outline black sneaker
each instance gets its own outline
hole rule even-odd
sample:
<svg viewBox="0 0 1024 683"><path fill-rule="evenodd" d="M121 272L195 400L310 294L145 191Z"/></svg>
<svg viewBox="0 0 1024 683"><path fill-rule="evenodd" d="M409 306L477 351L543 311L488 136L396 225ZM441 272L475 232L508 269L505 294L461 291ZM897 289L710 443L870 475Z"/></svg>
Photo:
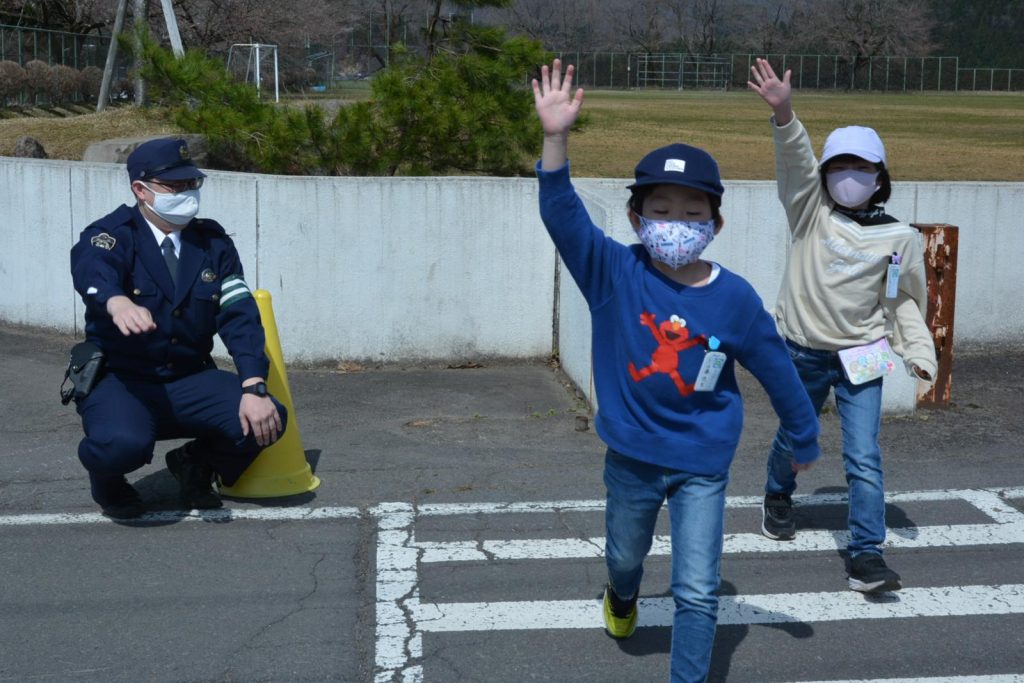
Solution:
<svg viewBox="0 0 1024 683"><path fill-rule="evenodd" d="M165 456L167 468L179 483L179 497L186 509L214 509L222 507L222 502L219 496L213 489L213 470L207 463L203 462L197 450L195 441L190 441L183 446L169 451Z"/></svg>
<svg viewBox="0 0 1024 683"><path fill-rule="evenodd" d="M881 555L869 552L858 555L852 558L849 563L849 587L853 590L865 593L876 593L901 590L902 586L899 574L888 568Z"/></svg>
<svg viewBox="0 0 1024 683"><path fill-rule="evenodd" d="M796 525L793 516L793 504L789 494L767 494L764 499L762 510L763 514L762 529L763 535L774 540L790 540L794 538L796 533Z"/></svg>
<svg viewBox="0 0 1024 683"><path fill-rule="evenodd" d="M124 476L99 476L90 473L91 494L95 502L100 505L102 514L113 519L129 519L136 518L145 513L145 507L138 492L127 481Z"/></svg>

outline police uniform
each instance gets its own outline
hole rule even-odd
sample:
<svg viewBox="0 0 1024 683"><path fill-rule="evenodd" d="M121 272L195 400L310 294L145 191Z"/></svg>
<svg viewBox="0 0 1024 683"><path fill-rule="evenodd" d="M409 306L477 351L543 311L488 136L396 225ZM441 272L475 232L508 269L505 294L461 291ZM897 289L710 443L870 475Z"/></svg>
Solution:
<svg viewBox="0 0 1024 683"><path fill-rule="evenodd" d="M267 376L269 363L264 352L265 337L256 303L247 285L237 250L221 225L211 219L193 219L181 230L176 279L172 275L150 226L138 206L124 205L85 228L70 254L73 283L85 303L86 338L105 351L105 374L90 394L77 404L85 435L79 446L79 458L90 474L94 498L102 506L124 481L123 475L151 461L155 440L196 437L195 456L203 459L225 485L232 485L260 451L252 430L243 436L239 415L242 379ZM204 176L189 159L184 140L165 139L144 144L129 157L128 169L132 180L179 180ZM123 335L105 308L110 297L124 295L150 312L157 329L143 334ZM211 357L214 333L219 334L234 361L239 375L217 369ZM283 423L286 418L284 406L274 401Z"/></svg>

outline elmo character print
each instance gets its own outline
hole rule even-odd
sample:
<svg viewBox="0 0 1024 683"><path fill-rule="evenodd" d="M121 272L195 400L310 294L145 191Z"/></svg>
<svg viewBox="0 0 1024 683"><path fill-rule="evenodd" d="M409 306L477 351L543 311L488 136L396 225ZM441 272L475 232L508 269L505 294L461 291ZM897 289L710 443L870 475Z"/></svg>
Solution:
<svg viewBox="0 0 1024 683"><path fill-rule="evenodd" d="M637 383L654 374L663 373L669 376L682 396L686 396L694 391L694 384L687 384L678 373L679 353L700 344L707 348L707 338L704 334L691 337L685 320L675 314L659 325L655 324L656 318L652 313L643 312L640 317L641 323L650 330L658 345L652 354L650 364L638 370L632 361L627 367L633 380Z"/></svg>

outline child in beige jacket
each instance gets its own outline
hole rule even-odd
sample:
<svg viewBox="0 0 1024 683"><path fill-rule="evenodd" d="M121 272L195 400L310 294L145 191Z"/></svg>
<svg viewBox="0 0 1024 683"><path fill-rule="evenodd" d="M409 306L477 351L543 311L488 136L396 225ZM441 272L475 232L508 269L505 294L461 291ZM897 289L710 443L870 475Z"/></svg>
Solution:
<svg viewBox="0 0 1024 683"><path fill-rule="evenodd" d="M898 355L911 375L930 382L936 370L935 348L925 321L927 290L921 239L916 230L885 213L883 205L890 197L891 184L884 146L874 129L857 126L835 129L826 140L820 162L816 160L807 133L793 112L789 70L779 79L768 62L758 58L747 85L771 106L779 198L785 208L791 233L789 260L773 316L816 411L820 410L831 388L842 427L844 464L849 493L848 581L851 589L863 592L881 592L901 589L901 578L883 560L881 546L885 539L884 481L879 438L883 376L891 370ZM796 537L791 498L800 466L794 460L786 436L780 430L771 447L761 530L769 539L788 540Z"/></svg>

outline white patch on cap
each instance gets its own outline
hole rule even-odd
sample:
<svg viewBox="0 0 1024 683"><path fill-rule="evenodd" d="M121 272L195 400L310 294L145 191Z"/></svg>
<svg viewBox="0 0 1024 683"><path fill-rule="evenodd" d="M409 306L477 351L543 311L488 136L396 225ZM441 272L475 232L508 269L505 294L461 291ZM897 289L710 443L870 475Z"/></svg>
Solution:
<svg viewBox="0 0 1024 683"><path fill-rule="evenodd" d="M666 159L664 166L664 171L670 171L684 173L685 171L686 161L681 159Z"/></svg>

